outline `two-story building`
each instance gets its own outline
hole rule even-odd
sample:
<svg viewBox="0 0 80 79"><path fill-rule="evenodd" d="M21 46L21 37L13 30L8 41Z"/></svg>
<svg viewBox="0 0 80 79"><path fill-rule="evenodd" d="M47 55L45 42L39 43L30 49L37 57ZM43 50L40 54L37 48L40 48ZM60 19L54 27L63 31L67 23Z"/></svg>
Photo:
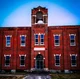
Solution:
<svg viewBox="0 0 80 79"><path fill-rule="evenodd" d="M1 27L0 30L0 70L9 70L13 71L20 70L41 70L62 71L68 72L71 71L80 70L80 27L79 25L75 25L57 26L48 26L48 9L47 9L44 7L38 6L37 8L33 8L32 10L31 17L31 28L30 26L22 27Z"/></svg>

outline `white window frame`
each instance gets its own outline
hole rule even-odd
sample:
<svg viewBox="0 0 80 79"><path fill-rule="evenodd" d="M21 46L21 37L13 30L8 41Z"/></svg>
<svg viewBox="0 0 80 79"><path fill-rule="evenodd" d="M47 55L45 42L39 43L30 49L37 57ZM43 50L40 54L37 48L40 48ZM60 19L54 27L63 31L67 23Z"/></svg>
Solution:
<svg viewBox="0 0 80 79"><path fill-rule="evenodd" d="M71 67L76 67L77 65L77 54L70 54L71 60ZM76 64L74 65L72 65L72 56L76 56L75 57Z"/></svg>
<svg viewBox="0 0 80 79"><path fill-rule="evenodd" d="M37 34L34 34L34 44L36 45L40 45L39 44L39 38L39 34L35 33ZM38 39L37 37L38 41L37 43L38 43L38 44L37 44L36 43L36 35L38 35Z"/></svg>
<svg viewBox="0 0 80 79"><path fill-rule="evenodd" d="M20 35L20 44L21 47L25 47L26 45L26 35ZM25 39L24 42L25 40L24 46L21 42L22 41L21 37L24 36L25 38Z"/></svg>
<svg viewBox="0 0 80 79"><path fill-rule="evenodd" d="M11 39L12 35L5 35L6 39L6 47L11 47ZM7 41L10 41L10 44L8 46ZM10 40L7 40L7 37L10 37Z"/></svg>
<svg viewBox="0 0 80 79"><path fill-rule="evenodd" d="M55 64L55 66L60 66L60 60L61 54L54 54ZM59 65L56 64L56 56L59 56Z"/></svg>
<svg viewBox="0 0 80 79"><path fill-rule="evenodd" d="M60 46L60 34L56 34L52 35L54 36L54 46L59 46ZM56 42L55 44L55 36L59 36L59 41L58 45L57 44Z"/></svg>
<svg viewBox="0 0 80 79"><path fill-rule="evenodd" d="M26 55L19 55L20 59L20 67L25 67L25 63ZM21 65L21 56L24 56L24 65Z"/></svg>
<svg viewBox="0 0 80 79"><path fill-rule="evenodd" d="M76 34L69 34L70 40L70 46L76 46L76 42L75 37L76 39ZM74 44L71 43L71 35L74 35Z"/></svg>
<svg viewBox="0 0 80 79"><path fill-rule="evenodd" d="M5 60L4 63L6 60L6 56L9 56L11 59L11 55L4 55ZM5 67L10 67L10 64L9 62L9 65L6 65L6 63L5 63ZM10 62L10 60L8 61Z"/></svg>
<svg viewBox="0 0 80 79"><path fill-rule="evenodd" d="M42 42L43 44L41 44L41 40L41 38L42 40L41 35L44 35L43 37L43 41L45 37L45 35L44 33L41 33L40 36L40 45L45 45L44 44L44 42Z"/></svg>

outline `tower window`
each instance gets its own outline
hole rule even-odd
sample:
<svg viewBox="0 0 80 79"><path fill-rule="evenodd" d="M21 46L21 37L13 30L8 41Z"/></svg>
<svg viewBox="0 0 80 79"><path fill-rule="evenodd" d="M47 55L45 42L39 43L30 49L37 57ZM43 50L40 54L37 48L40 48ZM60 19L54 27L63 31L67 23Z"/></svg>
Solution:
<svg viewBox="0 0 80 79"><path fill-rule="evenodd" d="M39 37L38 34L33 35L35 36L35 45L38 45L39 44L38 37Z"/></svg>
<svg viewBox="0 0 80 79"><path fill-rule="evenodd" d="M6 38L6 47L10 47L11 45L11 35L7 35Z"/></svg>
<svg viewBox="0 0 80 79"><path fill-rule="evenodd" d="M21 55L23 56L20 56L20 66L25 66L25 56Z"/></svg>
<svg viewBox="0 0 80 79"><path fill-rule="evenodd" d="M54 35L54 45L56 46L60 46L60 35L56 35L58 34Z"/></svg>
<svg viewBox="0 0 80 79"><path fill-rule="evenodd" d="M75 34L70 34L70 46L75 46Z"/></svg>
<svg viewBox="0 0 80 79"><path fill-rule="evenodd" d="M44 34L41 34L40 37L40 44L43 45L44 43Z"/></svg>
<svg viewBox="0 0 80 79"><path fill-rule="evenodd" d="M5 66L10 66L10 57L11 56L7 55L5 57Z"/></svg>
<svg viewBox="0 0 80 79"><path fill-rule="evenodd" d="M20 46L25 46L26 44L26 35L22 35L20 36L21 40L20 38L21 42L20 40Z"/></svg>
<svg viewBox="0 0 80 79"><path fill-rule="evenodd" d="M55 55L55 66L60 66L60 55Z"/></svg>
<svg viewBox="0 0 80 79"><path fill-rule="evenodd" d="M37 11L36 18L36 23L38 23L38 21L43 21L43 14L40 10L38 13Z"/></svg>

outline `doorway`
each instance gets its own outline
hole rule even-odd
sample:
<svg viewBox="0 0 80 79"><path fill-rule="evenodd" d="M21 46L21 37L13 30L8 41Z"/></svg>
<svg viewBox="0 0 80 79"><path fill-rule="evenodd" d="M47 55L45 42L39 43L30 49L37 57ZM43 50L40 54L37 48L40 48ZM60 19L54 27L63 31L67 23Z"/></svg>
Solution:
<svg viewBox="0 0 80 79"><path fill-rule="evenodd" d="M39 53L36 57L35 64L35 68L38 69L43 69L44 67L44 63L43 56L40 54Z"/></svg>

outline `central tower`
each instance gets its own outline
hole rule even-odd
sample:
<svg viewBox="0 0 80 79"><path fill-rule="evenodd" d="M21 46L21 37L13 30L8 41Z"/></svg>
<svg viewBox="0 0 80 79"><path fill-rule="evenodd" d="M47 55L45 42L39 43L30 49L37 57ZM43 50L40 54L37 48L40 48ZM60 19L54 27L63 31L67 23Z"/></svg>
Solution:
<svg viewBox="0 0 80 79"><path fill-rule="evenodd" d="M32 9L31 19L32 21L31 22L32 26L31 31L32 32L31 35L32 33L31 38L31 70L48 70L48 26L47 28L48 24L48 10L44 7L39 6L36 8Z"/></svg>

